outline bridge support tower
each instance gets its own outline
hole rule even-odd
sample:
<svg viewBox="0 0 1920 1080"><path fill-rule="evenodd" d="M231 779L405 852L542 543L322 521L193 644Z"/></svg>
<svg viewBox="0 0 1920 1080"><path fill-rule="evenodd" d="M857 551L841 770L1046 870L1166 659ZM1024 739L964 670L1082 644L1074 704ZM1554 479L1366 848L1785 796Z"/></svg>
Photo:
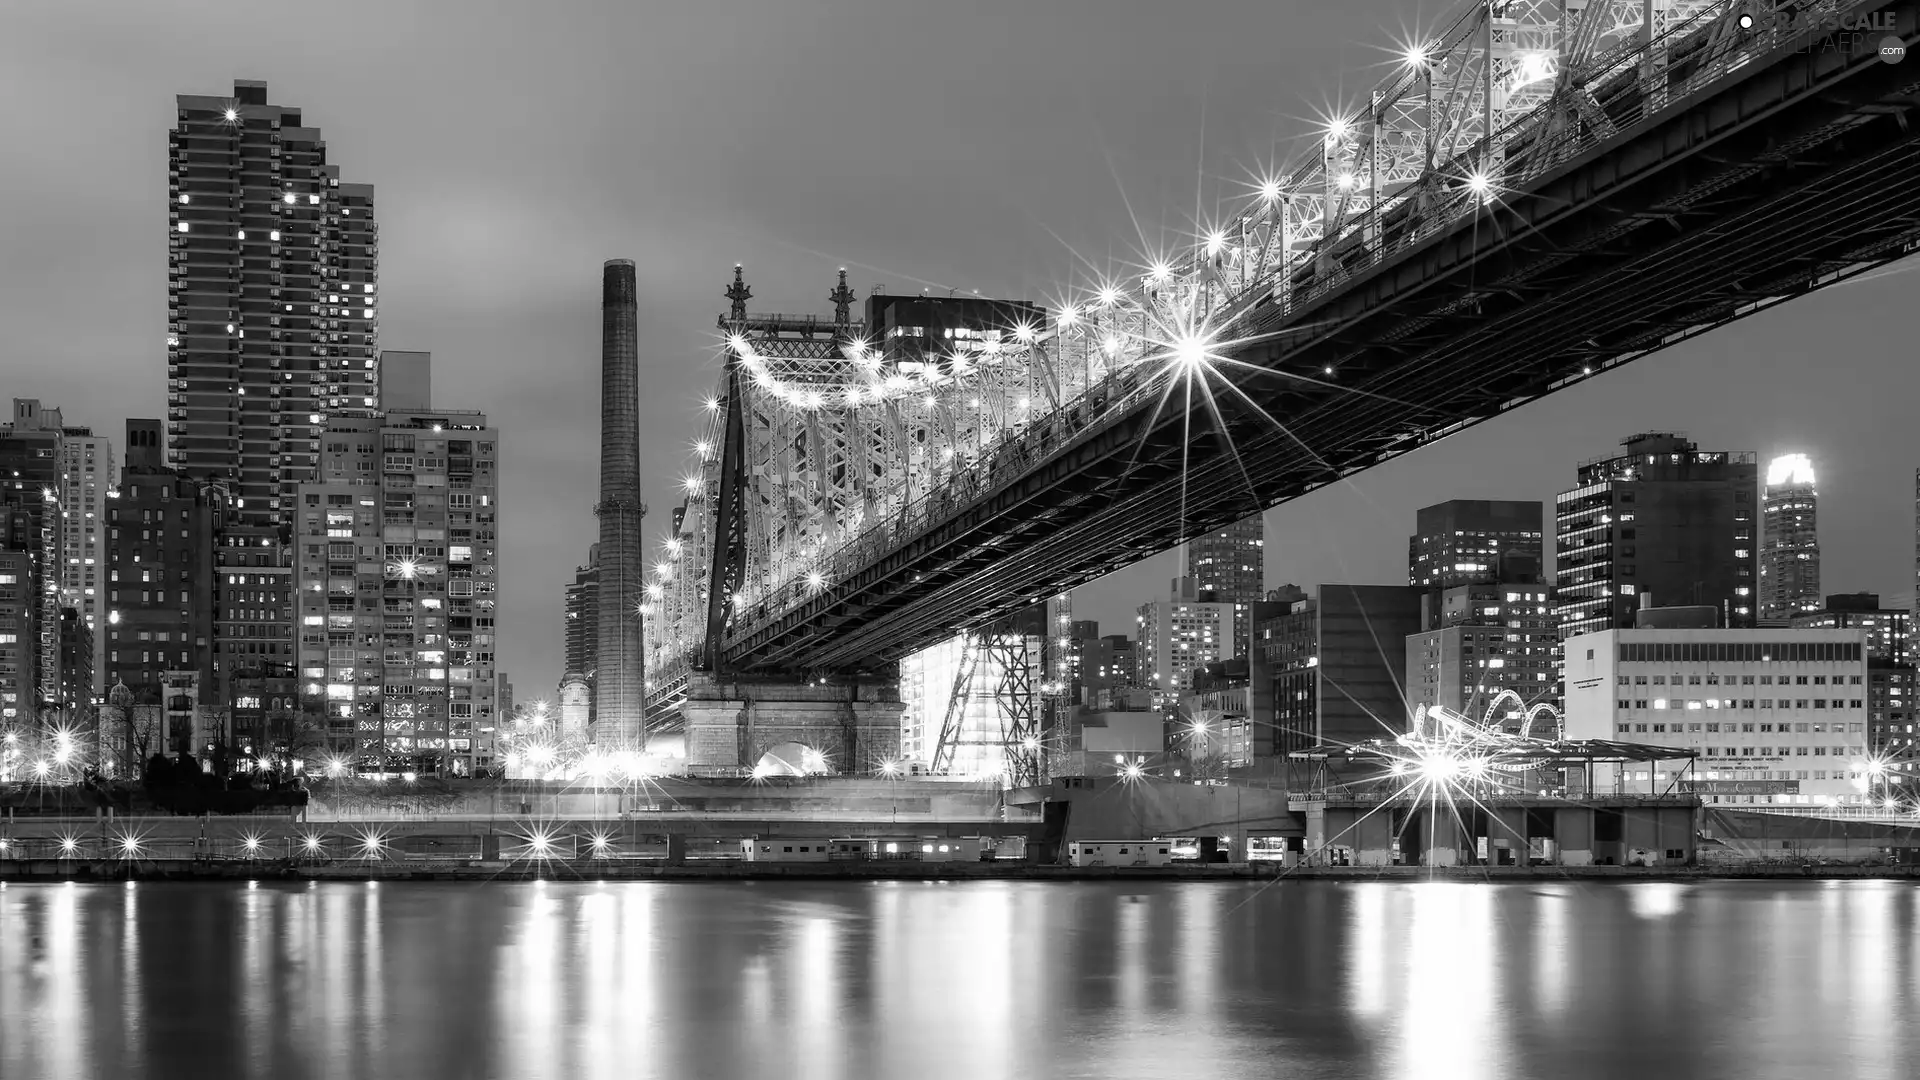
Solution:
<svg viewBox="0 0 1920 1080"><path fill-rule="evenodd" d="M684 723L687 768L692 775L733 775L753 769L767 751L793 743L820 753L826 772L844 775L874 775L899 758L902 715L905 710L897 680L800 682L714 676L697 670L690 675L686 699L680 708Z"/></svg>

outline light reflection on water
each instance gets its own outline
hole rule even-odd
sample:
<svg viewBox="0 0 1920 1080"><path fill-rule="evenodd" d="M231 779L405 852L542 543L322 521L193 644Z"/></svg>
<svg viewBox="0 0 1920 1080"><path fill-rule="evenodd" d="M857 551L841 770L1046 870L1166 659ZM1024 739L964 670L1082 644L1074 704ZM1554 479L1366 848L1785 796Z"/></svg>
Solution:
<svg viewBox="0 0 1920 1080"><path fill-rule="evenodd" d="M1536 1078L1907 1077L1920 1074L1918 888L1904 883L1296 883L1265 887L1223 883L764 883L660 884L11 886L0 890L0 1077L471 1078L792 1078L1251 1077Z"/></svg>

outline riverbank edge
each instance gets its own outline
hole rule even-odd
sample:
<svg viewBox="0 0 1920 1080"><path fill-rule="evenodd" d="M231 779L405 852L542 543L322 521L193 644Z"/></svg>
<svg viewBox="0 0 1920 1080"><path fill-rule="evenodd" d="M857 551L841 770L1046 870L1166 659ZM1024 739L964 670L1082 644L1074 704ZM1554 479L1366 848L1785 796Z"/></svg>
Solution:
<svg viewBox="0 0 1920 1080"><path fill-rule="evenodd" d="M1102 881L1429 881L1466 882L1586 881L1825 880L1920 880L1920 866L1880 866L1626 867L1308 867L1287 869L1274 864L1117 868L978 863L887 863L753 864L733 862L552 861L544 864L484 863L427 866L384 864L291 865L283 862L193 862L179 861L79 862L36 860L0 864L0 883L220 881L368 881L481 883L503 881Z"/></svg>

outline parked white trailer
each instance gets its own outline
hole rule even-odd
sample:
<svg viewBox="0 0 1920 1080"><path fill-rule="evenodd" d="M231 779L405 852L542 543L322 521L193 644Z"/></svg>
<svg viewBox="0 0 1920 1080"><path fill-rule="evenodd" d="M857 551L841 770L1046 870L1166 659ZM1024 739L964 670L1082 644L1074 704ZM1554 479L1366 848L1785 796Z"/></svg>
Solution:
<svg viewBox="0 0 1920 1080"><path fill-rule="evenodd" d="M1121 841L1072 841L1069 848L1070 864L1076 867L1149 867L1170 865L1173 860L1171 843L1164 841Z"/></svg>

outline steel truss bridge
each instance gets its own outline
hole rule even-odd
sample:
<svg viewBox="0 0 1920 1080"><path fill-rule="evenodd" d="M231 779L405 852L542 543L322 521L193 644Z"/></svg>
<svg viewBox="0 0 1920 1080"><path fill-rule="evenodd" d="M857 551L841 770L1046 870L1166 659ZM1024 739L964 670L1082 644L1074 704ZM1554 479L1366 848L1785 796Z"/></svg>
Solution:
<svg viewBox="0 0 1920 1080"><path fill-rule="evenodd" d="M1255 181L1243 206L1158 263L1100 284L1058 311L1017 311L1000 332L942 341L940 363L915 365L855 316L843 273L832 317L749 314L738 269L720 325L726 362L686 479L686 495L647 586L649 705L655 726L669 725L690 668L791 679L883 675L903 656L958 633L995 626L1016 612L1200 533L1282 503L1689 337L1902 258L1920 244L1920 148L1913 125L1920 61L1883 61L1880 41L1913 42L1919 0L1473 0L1462 5L1347 114L1331 118L1290 168Z"/></svg>

